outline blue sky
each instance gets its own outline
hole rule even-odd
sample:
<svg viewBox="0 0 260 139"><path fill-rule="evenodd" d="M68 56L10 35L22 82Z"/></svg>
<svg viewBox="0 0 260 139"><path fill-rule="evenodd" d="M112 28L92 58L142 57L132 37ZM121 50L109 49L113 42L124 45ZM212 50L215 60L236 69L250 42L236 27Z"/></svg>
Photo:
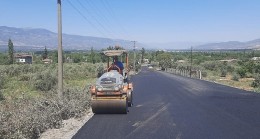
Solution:
<svg viewBox="0 0 260 139"><path fill-rule="evenodd" d="M207 42L230 41L246 41L260 38L260 0L62 0L63 29L63 33L88 36L92 36L123 39L128 40L135 40L139 42L148 43L155 42L159 43L178 42ZM4 26L28 28L44 28L57 33L57 0L1 0L0 9L0 26Z"/></svg>

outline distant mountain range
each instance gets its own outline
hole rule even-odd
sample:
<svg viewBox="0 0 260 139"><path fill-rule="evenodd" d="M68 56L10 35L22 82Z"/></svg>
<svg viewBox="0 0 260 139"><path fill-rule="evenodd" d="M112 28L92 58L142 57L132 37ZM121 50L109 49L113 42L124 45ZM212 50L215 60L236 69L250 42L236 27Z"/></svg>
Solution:
<svg viewBox="0 0 260 139"><path fill-rule="evenodd" d="M6 47L9 39L9 37L12 41L16 49L25 49L29 50L36 49L42 49L46 46L49 49L57 49L57 45L58 43L57 38L58 34L45 29L41 29L21 28L16 28L12 27L0 26L0 46L4 47L5 45ZM118 45L123 47L127 49L132 49L133 44L132 42L127 40L113 39L96 37L86 36L63 34L63 46L64 50L88 50L92 47L96 50L98 50L112 46Z"/></svg>
<svg viewBox="0 0 260 139"><path fill-rule="evenodd" d="M153 48L169 50L186 50L191 48L192 47L194 48L192 49L203 50L222 50L233 49L231 50L238 49L253 49L260 50L260 39L258 39L254 40L245 42L234 41L222 42L213 43L191 42L180 42L162 43L150 43L147 45Z"/></svg>
<svg viewBox="0 0 260 139"><path fill-rule="evenodd" d="M20 28L0 26L0 51L7 51L7 45L9 38L14 42L15 50L43 50L45 46L49 49L57 49L57 45L58 43L57 38L58 34L45 29ZM225 49L260 49L260 39L244 42L234 41L214 43L210 43L188 42L183 42L161 43L155 43L143 44L139 42L137 45L140 50L143 46L146 49L156 49L154 50L163 49L189 49L192 45L194 49L208 50ZM133 44L131 41L127 40L113 39L96 37L75 35L63 34L63 50L90 50L91 46L96 50L98 50L112 46L118 45L123 47L126 49L133 49Z"/></svg>
<svg viewBox="0 0 260 139"><path fill-rule="evenodd" d="M211 43L200 45L193 48L197 49L201 49L203 50L212 49L216 50L214 49L256 49L260 50L260 39L258 39L254 40L245 42L233 41L223 42L215 43Z"/></svg>

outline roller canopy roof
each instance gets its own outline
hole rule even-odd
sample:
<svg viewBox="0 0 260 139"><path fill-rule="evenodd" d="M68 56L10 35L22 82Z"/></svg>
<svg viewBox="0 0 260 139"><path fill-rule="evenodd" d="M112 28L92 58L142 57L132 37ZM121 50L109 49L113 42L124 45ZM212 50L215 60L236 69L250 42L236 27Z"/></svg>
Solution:
<svg viewBox="0 0 260 139"><path fill-rule="evenodd" d="M110 57L115 56L119 56L123 54L123 53L127 53L127 51L125 50L106 50L108 51L103 51L103 52L105 55Z"/></svg>

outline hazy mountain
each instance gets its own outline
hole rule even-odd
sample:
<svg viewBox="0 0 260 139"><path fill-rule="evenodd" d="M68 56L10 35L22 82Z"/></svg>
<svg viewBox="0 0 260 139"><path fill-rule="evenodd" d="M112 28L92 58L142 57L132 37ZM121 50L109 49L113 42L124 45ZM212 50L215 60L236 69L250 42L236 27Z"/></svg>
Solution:
<svg viewBox="0 0 260 139"><path fill-rule="evenodd" d="M0 51L7 50L7 45L9 37L13 42L16 50L30 50L39 49L43 50L45 45L48 49L57 49L57 33L55 33L45 29L21 28L8 27L4 26L0 26ZM189 49L192 45L194 49L260 49L260 39L244 42L234 41L214 43L210 43L204 44L201 42L181 42L159 43L150 43L144 44L137 42L137 49L141 49L143 47L146 49ZM119 45L127 49L133 49L133 42L126 40L104 38L87 36L71 35L67 34L63 34L63 46L64 50L88 50L92 47L97 50L111 46Z"/></svg>
<svg viewBox="0 0 260 139"><path fill-rule="evenodd" d="M202 45L197 46L194 48L199 49L260 49L260 39L258 39L254 40L245 42L233 41L224 42L214 43L210 43Z"/></svg>
<svg viewBox="0 0 260 139"><path fill-rule="evenodd" d="M147 46L149 46L149 48L156 49L165 49L169 50L184 49L190 49L191 46L196 46L204 44L205 43L199 42L190 42L186 41L188 42L175 42L159 43L146 43Z"/></svg>
<svg viewBox="0 0 260 139"><path fill-rule="evenodd" d="M10 37L16 48L17 49L25 49L29 50L34 49L41 49L45 46L49 49L57 49L57 43L58 45L57 37L57 33L55 33L45 29L20 28L8 27L4 26L0 26L0 46L6 46ZM128 49L132 48L133 44L131 41L115 39L103 38L87 36L71 35L67 34L63 34L63 48L69 50L87 50L91 48L92 47L97 50L111 46L119 45L127 49Z"/></svg>
<svg viewBox="0 0 260 139"><path fill-rule="evenodd" d="M189 49L192 47L195 49L208 50L225 49L260 49L260 39L258 39L254 40L245 42L234 41L222 42L215 43L191 42L178 42L160 43L147 43L146 45L153 49L169 50L171 49L175 50L182 49Z"/></svg>

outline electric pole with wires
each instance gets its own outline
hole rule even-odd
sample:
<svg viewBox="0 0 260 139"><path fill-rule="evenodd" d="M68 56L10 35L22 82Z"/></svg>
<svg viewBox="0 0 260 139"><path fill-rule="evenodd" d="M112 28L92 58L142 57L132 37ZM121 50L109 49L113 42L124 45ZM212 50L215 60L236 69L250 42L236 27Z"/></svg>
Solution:
<svg viewBox="0 0 260 139"><path fill-rule="evenodd" d="M57 7L58 11L57 9L58 15L58 95L60 100L62 100L63 94L63 61L62 57L63 59L62 52L62 25L61 8L61 0L57 0Z"/></svg>
<svg viewBox="0 0 260 139"><path fill-rule="evenodd" d="M192 51L193 53L193 48L191 46L191 54L190 52L191 57L191 61L190 65L191 63L190 68L190 77L192 77L192 70L193 58Z"/></svg>
<svg viewBox="0 0 260 139"><path fill-rule="evenodd" d="M136 73L136 65L135 67L136 63L135 64L136 60L136 55L135 51L136 47L136 41L130 41L134 43L134 47L133 45L134 49L133 48L134 53L134 60L133 65L134 73Z"/></svg>

